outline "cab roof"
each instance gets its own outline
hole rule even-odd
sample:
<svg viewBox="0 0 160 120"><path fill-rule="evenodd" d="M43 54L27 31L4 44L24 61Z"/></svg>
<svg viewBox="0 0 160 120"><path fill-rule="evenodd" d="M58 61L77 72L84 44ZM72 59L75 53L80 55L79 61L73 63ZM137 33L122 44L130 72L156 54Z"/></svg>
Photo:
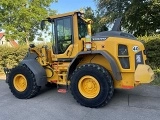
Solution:
<svg viewBox="0 0 160 120"><path fill-rule="evenodd" d="M49 16L48 19L51 19L63 17L73 15L76 13L81 13L82 15L82 12L80 11L73 11L75 12L70 12L62 14L58 14L53 16Z"/></svg>

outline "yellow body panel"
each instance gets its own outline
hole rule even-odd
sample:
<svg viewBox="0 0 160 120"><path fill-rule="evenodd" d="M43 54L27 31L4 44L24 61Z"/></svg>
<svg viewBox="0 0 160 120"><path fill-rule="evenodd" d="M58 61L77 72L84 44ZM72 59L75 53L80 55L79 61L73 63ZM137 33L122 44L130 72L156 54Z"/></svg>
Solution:
<svg viewBox="0 0 160 120"><path fill-rule="evenodd" d="M134 88L135 83L134 78L134 72L123 72L122 74L121 72L122 78L123 79L119 81L115 80L114 81L114 87L117 88L129 89Z"/></svg>
<svg viewBox="0 0 160 120"><path fill-rule="evenodd" d="M144 47L142 43L138 41L134 40L135 41L128 39L124 38L111 37L107 38L107 40L103 41L99 41L93 42L92 46L97 48L97 50L106 50L118 63L118 65L121 71L124 72L134 72L135 70L135 66L134 68L135 64L134 60L135 58L135 53L132 49L134 45L135 47L135 45L139 47L140 48L139 50L143 51L144 49ZM130 69L124 69L122 68L118 58L119 57L118 54L118 47L116 47L120 44L124 44L127 45L128 49L128 52L130 60ZM145 64L146 57L144 58L144 62Z"/></svg>

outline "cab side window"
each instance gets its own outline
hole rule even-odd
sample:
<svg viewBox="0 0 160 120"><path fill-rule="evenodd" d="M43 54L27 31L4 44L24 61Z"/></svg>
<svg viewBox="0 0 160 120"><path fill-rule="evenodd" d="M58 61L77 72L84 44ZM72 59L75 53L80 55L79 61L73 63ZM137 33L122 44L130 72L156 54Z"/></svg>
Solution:
<svg viewBox="0 0 160 120"><path fill-rule="evenodd" d="M80 38L84 38L87 34L87 26L85 22L79 17L78 18L78 28L79 36Z"/></svg>

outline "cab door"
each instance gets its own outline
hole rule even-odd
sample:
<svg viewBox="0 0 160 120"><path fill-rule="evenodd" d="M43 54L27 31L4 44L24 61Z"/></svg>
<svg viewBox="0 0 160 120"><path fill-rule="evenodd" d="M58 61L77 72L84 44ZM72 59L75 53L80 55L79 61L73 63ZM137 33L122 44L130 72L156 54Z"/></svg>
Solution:
<svg viewBox="0 0 160 120"><path fill-rule="evenodd" d="M55 42L54 53L58 55L63 54L66 52L69 47L69 46L73 44L73 29L72 20L72 16L66 16L68 17L64 17L55 19Z"/></svg>

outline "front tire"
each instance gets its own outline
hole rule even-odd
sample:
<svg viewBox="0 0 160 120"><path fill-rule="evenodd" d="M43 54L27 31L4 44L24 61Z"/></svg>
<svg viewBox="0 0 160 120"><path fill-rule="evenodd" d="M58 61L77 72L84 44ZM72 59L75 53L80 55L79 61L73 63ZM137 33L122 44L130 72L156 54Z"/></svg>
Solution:
<svg viewBox="0 0 160 120"><path fill-rule="evenodd" d="M89 64L85 64L77 68L73 73L71 77L71 92L74 97L77 101L79 103L84 106L94 108L101 107L107 104L108 102L111 98L113 94L114 90L113 85L113 81L111 76L107 70L103 67L99 65L91 63Z"/></svg>
<svg viewBox="0 0 160 120"><path fill-rule="evenodd" d="M9 74L8 79L8 81L9 87L14 96L20 99L28 99L37 95L40 89L40 86L37 86L35 77L33 73L27 66L23 64L24 65L19 65L12 69Z"/></svg>

